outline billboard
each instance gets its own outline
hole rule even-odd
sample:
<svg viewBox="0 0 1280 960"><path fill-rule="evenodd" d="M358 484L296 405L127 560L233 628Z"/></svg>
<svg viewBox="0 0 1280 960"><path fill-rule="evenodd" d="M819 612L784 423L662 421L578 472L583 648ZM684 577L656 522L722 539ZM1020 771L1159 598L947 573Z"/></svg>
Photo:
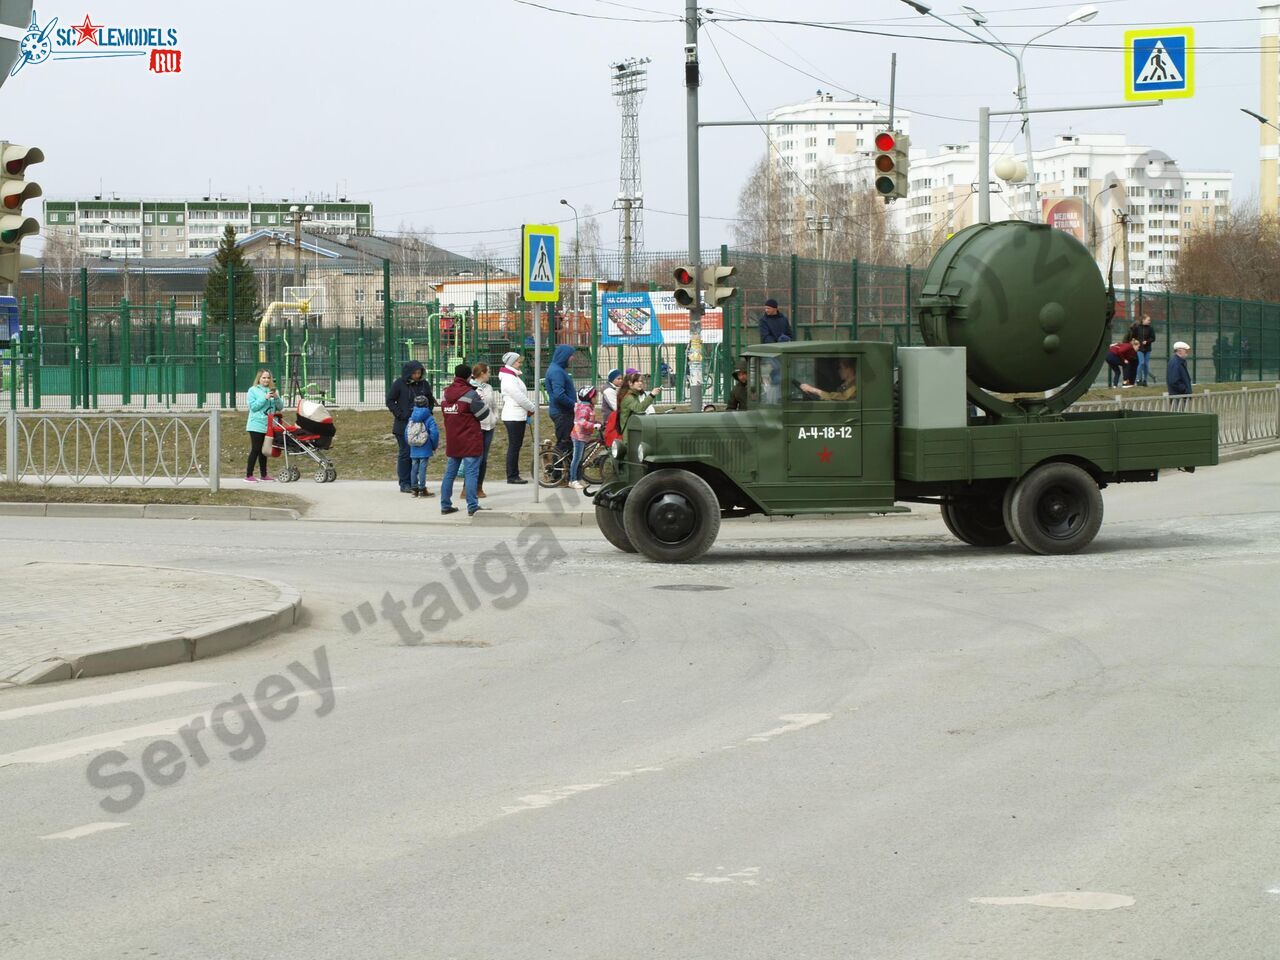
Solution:
<svg viewBox="0 0 1280 960"><path fill-rule="evenodd" d="M1042 213L1042 220L1050 226L1070 234L1083 243L1087 243L1086 238L1084 216L1084 198L1072 196L1070 197L1047 197L1041 199Z"/></svg>
<svg viewBox="0 0 1280 960"><path fill-rule="evenodd" d="M689 343L689 310L678 305L671 290L627 293L602 293L600 307L601 333L600 344L605 345L633 345ZM723 311L717 308L704 310L702 324L702 339L704 343L720 343L723 338Z"/></svg>

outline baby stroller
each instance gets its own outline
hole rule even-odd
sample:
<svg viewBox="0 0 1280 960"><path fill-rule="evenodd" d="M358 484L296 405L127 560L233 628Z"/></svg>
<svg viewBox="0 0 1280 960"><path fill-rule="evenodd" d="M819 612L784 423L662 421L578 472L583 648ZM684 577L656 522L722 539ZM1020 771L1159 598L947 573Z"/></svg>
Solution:
<svg viewBox="0 0 1280 960"><path fill-rule="evenodd" d="M318 483L333 482L337 477L336 466L322 451L330 450L336 429L331 415L324 405L314 400L300 398L296 405L296 424L288 424L279 413L271 415L269 426L272 432L272 457L284 456L284 470L277 475L280 482L295 482L301 478L301 469L291 463L291 458L305 457L315 463L314 481Z"/></svg>

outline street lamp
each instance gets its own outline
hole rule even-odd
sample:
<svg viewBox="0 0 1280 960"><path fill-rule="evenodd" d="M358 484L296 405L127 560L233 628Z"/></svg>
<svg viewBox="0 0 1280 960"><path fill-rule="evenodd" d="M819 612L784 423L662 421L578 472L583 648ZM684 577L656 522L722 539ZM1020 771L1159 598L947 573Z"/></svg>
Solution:
<svg viewBox="0 0 1280 960"><path fill-rule="evenodd" d="M1038 221L1038 188L1035 174L1023 57L1028 47L1036 41L1064 27L1093 20L1099 14L1096 6L1086 5L1077 9L1063 22L1034 36L1015 51L993 34L987 25L988 18L972 6L963 7L974 27L982 29L990 39L934 13L929 6L910 0L900 0L922 15L928 15L976 40L1009 56L1015 61L1018 81L1017 96L1023 119L1022 127L1025 143L1029 200L1031 219Z"/></svg>
<svg viewBox="0 0 1280 960"><path fill-rule="evenodd" d="M578 212L574 206L565 199L561 199L560 204L564 205L573 211L575 226L573 272L571 310L576 313L578 306L578 291L579 251L579 229Z"/></svg>
<svg viewBox="0 0 1280 960"><path fill-rule="evenodd" d="M1098 247L1096 205L1099 198L1110 191L1120 187L1120 182L1113 182L1094 195L1089 204L1088 214L1090 223L1090 247L1096 260Z"/></svg>
<svg viewBox="0 0 1280 960"><path fill-rule="evenodd" d="M1242 112L1260 122L1261 124L1280 130L1280 126L1258 113L1244 108L1240 108Z"/></svg>
<svg viewBox="0 0 1280 960"><path fill-rule="evenodd" d="M129 299L129 285L130 281L129 264L129 241L126 228L126 236L124 240L124 273L123 296L126 300ZM101 224L115 228L115 225L110 219L102 218Z"/></svg>
<svg viewBox="0 0 1280 960"><path fill-rule="evenodd" d="M313 220L314 205L309 204L302 206L294 204L289 207L289 212L294 228L294 286L302 286L301 273L301 224L305 221Z"/></svg>

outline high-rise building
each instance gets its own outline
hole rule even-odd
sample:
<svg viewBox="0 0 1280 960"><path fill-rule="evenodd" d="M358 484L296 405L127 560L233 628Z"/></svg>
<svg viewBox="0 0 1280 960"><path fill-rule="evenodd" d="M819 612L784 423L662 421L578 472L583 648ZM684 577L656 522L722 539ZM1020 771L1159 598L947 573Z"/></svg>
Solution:
<svg viewBox="0 0 1280 960"><path fill-rule="evenodd" d="M1280 131L1275 126L1280 123L1280 4L1272 0L1259 1L1261 37L1260 48L1260 114L1268 121L1260 125L1260 166L1259 199L1261 212L1273 215L1280 211Z"/></svg>
<svg viewBox="0 0 1280 960"><path fill-rule="evenodd" d="M1182 238L1198 230L1212 229L1224 222L1230 211L1233 177L1229 171L1183 171L1174 160L1147 146L1128 144L1123 135L1059 135L1051 146L1034 152L1038 192L1042 203L1068 197L1080 198L1083 215L1083 237L1105 274L1115 250L1117 265L1123 263L1123 234L1116 213L1126 212L1132 284L1159 286L1165 282L1178 255ZM896 223L914 246L935 249L949 234L978 221L977 144L945 144L934 157L919 149L912 154L910 192L904 218ZM1017 184L1003 185L992 176L991 217L996 221L1026 214L1026 190ZM1021 158L1021 150L1013 143L991 144L992 169L1001 156ZM1123 281L1117 266L1117 283Z"/></svg>
<svg viewBox="0 0 1280 960"><path fill-rule="evenodd" d="M219 199L183 200L124 200L97 197L80 199L47 199L44 204L44 234L47 242L70 241L70 251L78 255L140 259L208 256L217 248L226 225L234 227L240 237L259 230L284 230L292 227L290 206L311 206L304 228L310 233L370 234L373 229L372 204L345 201L283 200L278 203Z"/></svg>

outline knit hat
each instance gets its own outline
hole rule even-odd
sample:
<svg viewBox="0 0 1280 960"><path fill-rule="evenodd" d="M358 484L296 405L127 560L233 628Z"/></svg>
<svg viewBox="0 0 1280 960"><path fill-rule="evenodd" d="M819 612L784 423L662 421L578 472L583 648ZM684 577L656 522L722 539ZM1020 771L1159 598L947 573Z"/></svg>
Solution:
<svg viewBox="0 0 1280 960"><path fill-rule="evenodd" d="M615 368L609 371L606 377L606 382L610 383L622 375L623 371Z"/></svg>
<svg viewBox="0 0 1280 960"><path fill-rule="evenodd" d="M778 308L778 302L774 299L770 299L766 300L765 305L767 307L774 308Z"/></svg>
<svg viewBox="0 0 1280 960"><path fill-rule="evenodd" d="M641 372L635 368L626 368L625 373L626 376L630 376L634 374L638 374Z"/></svg>
<svg viewBox="0 0 1280 960"><path fill-rule="evenodd" d="M426 406L430 403L429 397L424 394L414 397L414 406Z"/></svg>
<svg viewBox="0 0 1280 960"><path fill-rule="evenodd" d="M521 355L514 351L510 351L503 354L502 359L503 364L509 366L519 360Z"/></svg>

